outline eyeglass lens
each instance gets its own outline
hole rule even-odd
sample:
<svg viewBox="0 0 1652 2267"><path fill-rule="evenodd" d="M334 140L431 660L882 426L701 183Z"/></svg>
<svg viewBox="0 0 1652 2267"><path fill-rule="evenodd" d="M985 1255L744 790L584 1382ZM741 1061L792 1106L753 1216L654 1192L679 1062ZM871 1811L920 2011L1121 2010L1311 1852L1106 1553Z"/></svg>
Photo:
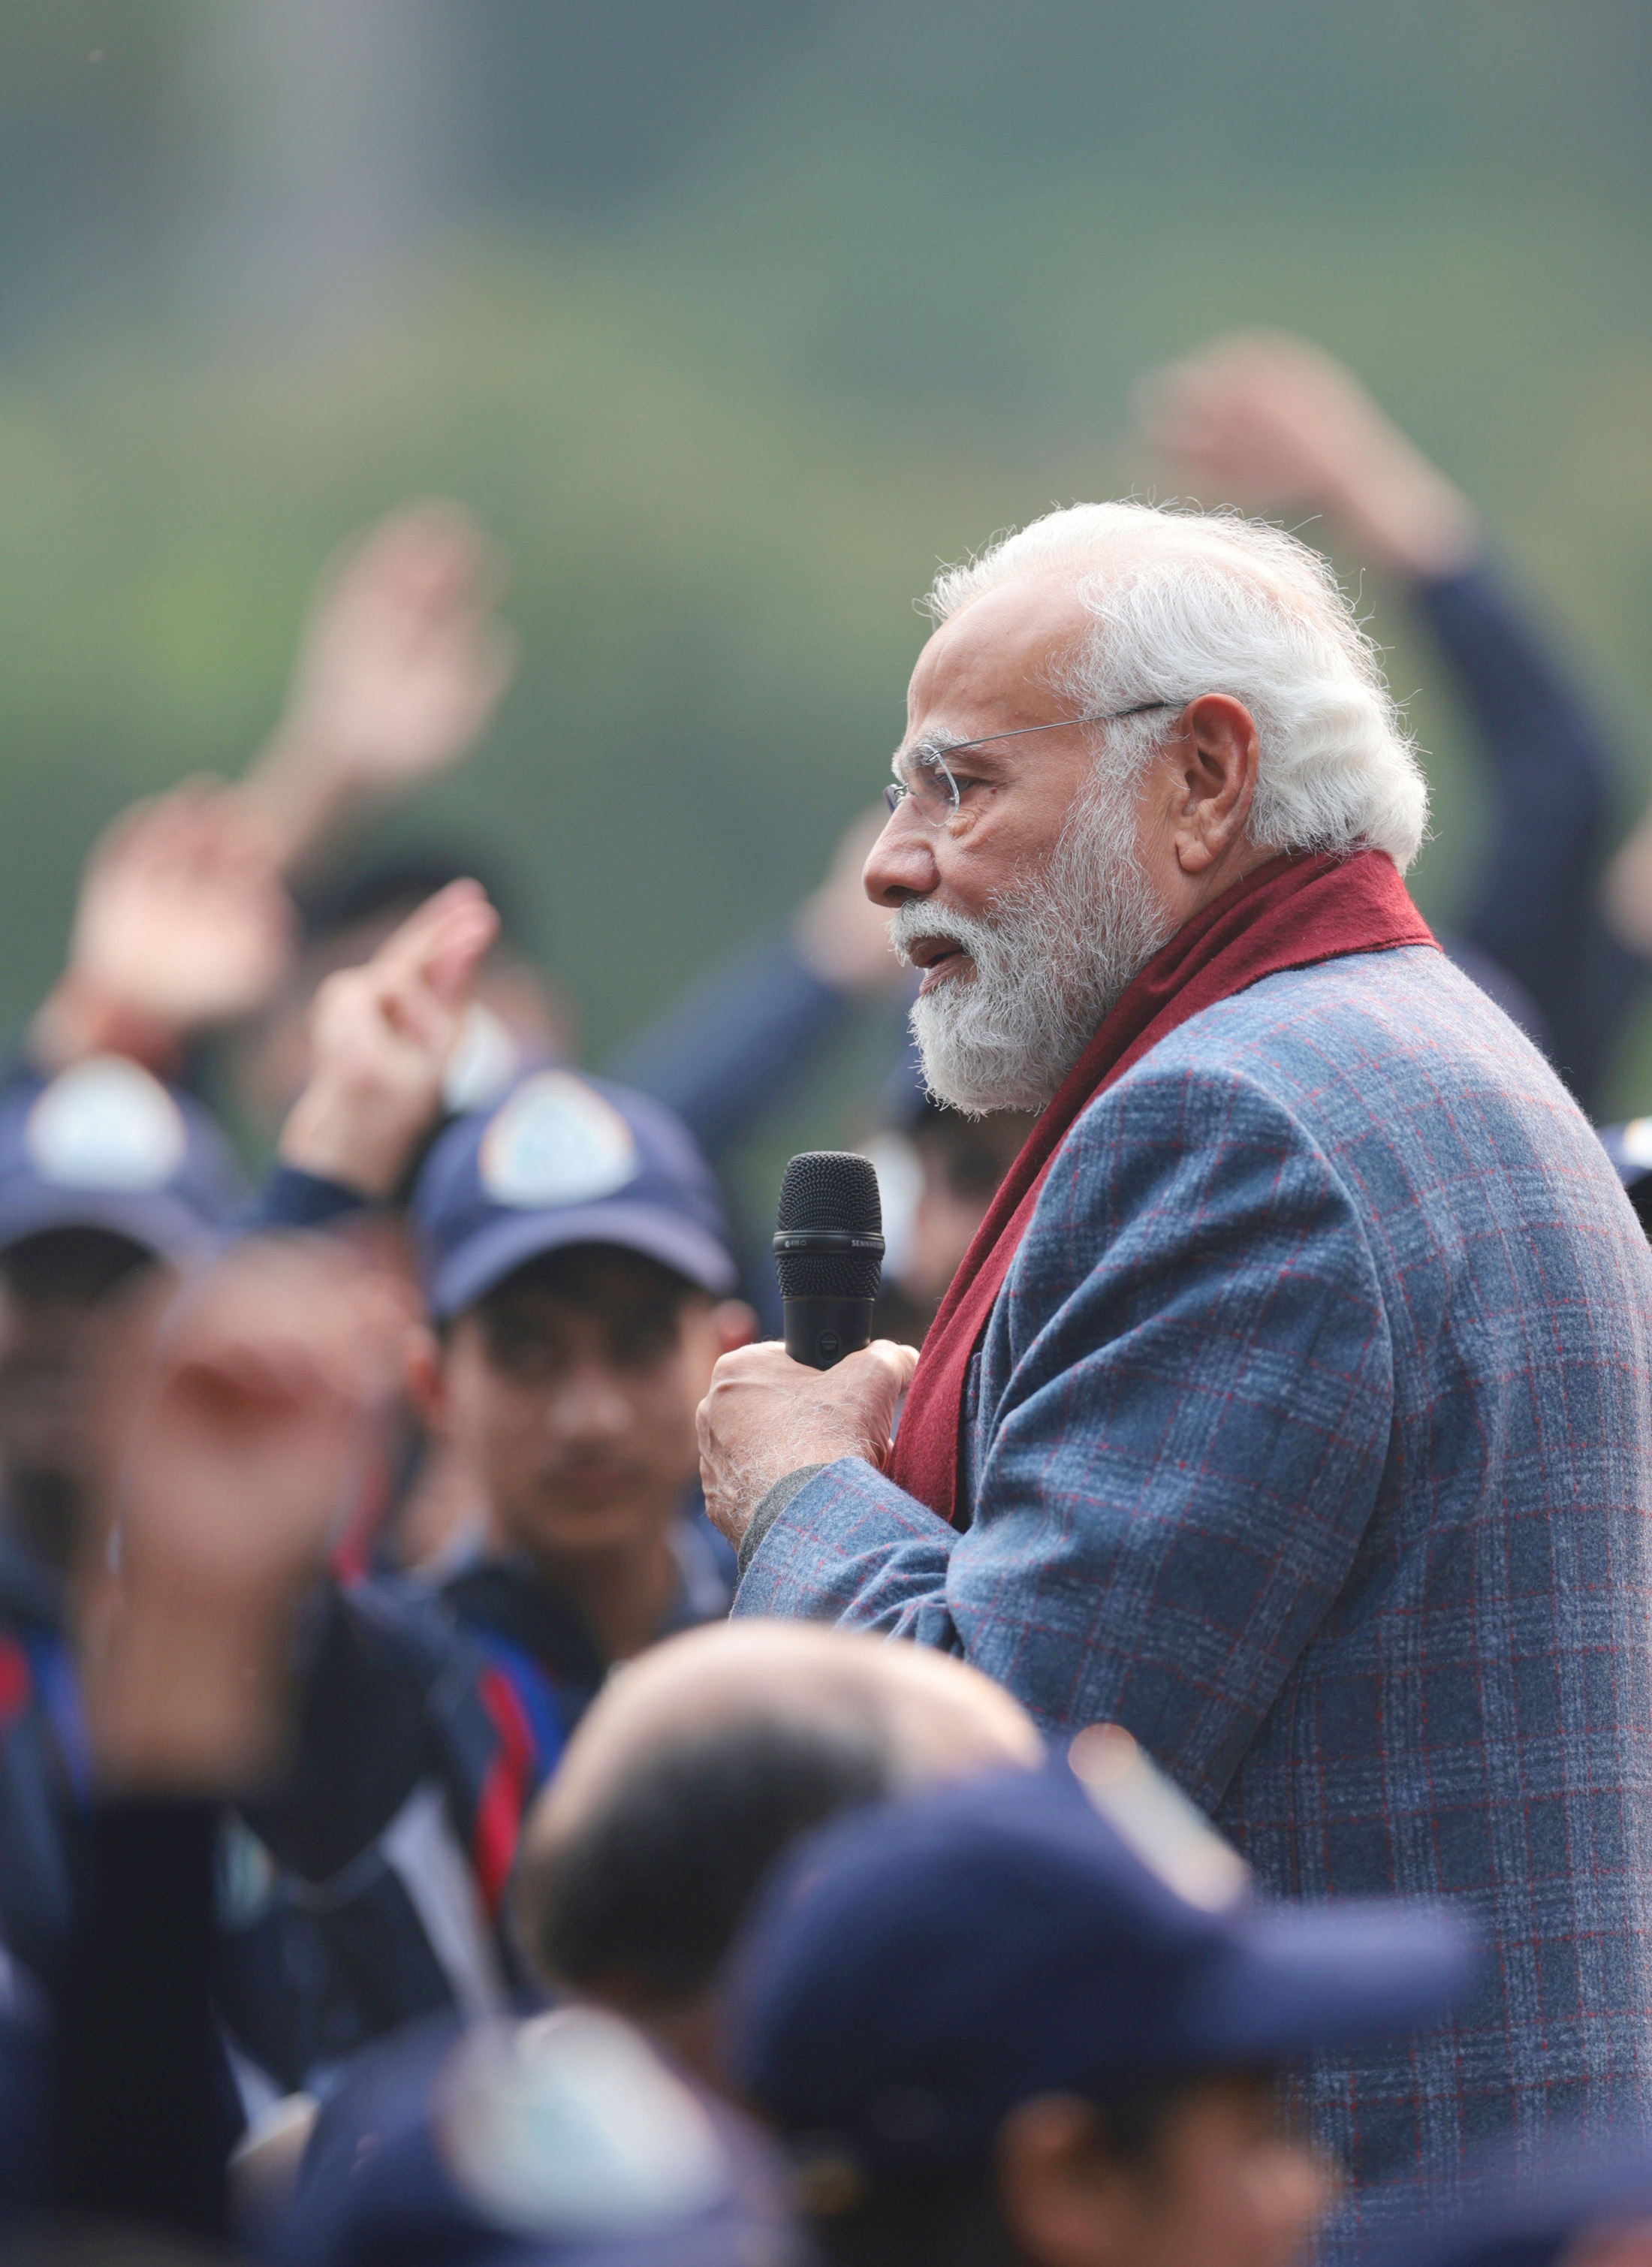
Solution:
<svg viewBox="0 0 1652 2267"><path fill-rule="evenodd" d="M892 782L884 789L885 805L892 814L909 797L921 815L931 824L943 822L957 811L960 798L958 786L943 757L931 752L909 762L904 779Z"/></svg>

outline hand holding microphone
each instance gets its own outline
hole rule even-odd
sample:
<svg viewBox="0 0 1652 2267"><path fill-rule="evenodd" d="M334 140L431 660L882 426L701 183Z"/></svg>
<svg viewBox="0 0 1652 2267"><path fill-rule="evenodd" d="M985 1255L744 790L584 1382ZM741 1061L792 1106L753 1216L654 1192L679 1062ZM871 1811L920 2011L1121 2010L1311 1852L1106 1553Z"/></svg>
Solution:
<svg viewBox="0 0 1652 2267"><path fill-rule="evenodd" d="M855 1456L882 1468L897 1408L918 1361L915 1349L870 1338L884 1245L876 1176L869 1160L845 1153L809 1153L792 1159L783 1182L775 1244L785 1323L785 1343L746 1346L720 1360L697 1421L707 1510L722 1534L738 1545L759 1503L776 1481L802 1467Z"/></svg>

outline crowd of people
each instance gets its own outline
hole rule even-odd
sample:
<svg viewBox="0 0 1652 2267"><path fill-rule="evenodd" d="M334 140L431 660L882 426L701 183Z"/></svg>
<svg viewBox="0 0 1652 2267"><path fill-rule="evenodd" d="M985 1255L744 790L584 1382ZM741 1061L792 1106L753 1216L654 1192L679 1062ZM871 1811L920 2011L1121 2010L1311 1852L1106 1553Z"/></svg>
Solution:
<svg viewBox="0 0 1652 2267"><path fill-rule="evenodd" d="M1140 425L1181 489L1256 518L1118 505L1054 515L939 583L887 818L858 818L789 924L686 994L598 1075L580 1063L576 1006L537 961L531 913L474 846L373 854L378 814L479 745L512 676L495 558L464 512L421 505L372 531L323 580L277 729L236 782L189 781L122 815L87 858L64 971L26 1026L0 1097L0 2248L18 2259L683 2263L685 2267L1287 2267L1291 2260L1652 2263L1650 1933L1652 1610L1643 1569L1652 1478L1652 1121L1590 1130L1652 964L1652 821L1622 833L1612 742L1462 496L1336 363L1295 340L1224 339L1142 384ZM821 1375L785 1361L766 1223L743 1221L723 1169L866 1001L914 1011L856 1131L882 1184L887 1254L875 1345ZM1442 960L1398 879L1421 835L1426 788L1335 578L1284 520L1398 584L1484 750L1487 844ZM1156 899L1120 847L1119 781L1164 781ZM1059 610L1076 606L1133 659L1107 676ZM1102 1164L1071 1146L1111 1095Z"/></svg>

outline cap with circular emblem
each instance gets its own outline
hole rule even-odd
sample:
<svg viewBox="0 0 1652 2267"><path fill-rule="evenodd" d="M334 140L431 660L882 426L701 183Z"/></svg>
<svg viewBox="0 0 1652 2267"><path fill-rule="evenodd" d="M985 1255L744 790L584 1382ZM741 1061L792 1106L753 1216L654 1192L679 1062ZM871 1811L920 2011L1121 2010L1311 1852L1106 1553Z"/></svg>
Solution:
<svg viewBox="0 0 1652 2267"><path fill-rule="evenodd" d="M103 1228L165 1258L180 1257L224 1222L242 1198L242 1183L231 1151L212 1119L191 1096L165 1085L123 1056L95 1056L50 1079L22 1077L0 1094L0 1249L55 1229Z"/></svg>
<svg viewBox="0 0 1652 2267"><path fill-rule="evenodd" d="M642 1094L558 1068L525 1077L494 1109L459 1119L437 1142L420 1176L411 1210L427 1300L435 1319L445 1321L474 1303L517 1268L541 1253L578 1244L613 1244L659 1260L704 1289L722 1296L733 1288L737 1274L716 1179L687 1131L668 1110Z"/></svg>

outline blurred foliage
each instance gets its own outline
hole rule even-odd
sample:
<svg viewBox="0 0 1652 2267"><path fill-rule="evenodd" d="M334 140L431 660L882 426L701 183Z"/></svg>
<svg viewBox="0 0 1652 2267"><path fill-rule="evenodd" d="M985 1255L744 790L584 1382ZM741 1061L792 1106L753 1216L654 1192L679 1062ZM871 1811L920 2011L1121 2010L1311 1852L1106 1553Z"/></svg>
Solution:
<svg viewBox="0 0 1652 2267"><path fill-rule="evenodd" d="M1055 501L1155 485L1127 444L1127 390L1142 370L1230 324L1289 325L1342 354L1472 494L1623 737L1626 818L1647 783L1641 716L1652 698L1652 290L1643 112L1652 18L1603 0L1404 0L1363 13L1282 0L1141 7L921 0L825 5L561 0L282 0L250 61L228 0L8 0L0 9L0 586L5 1009L24 1012L61 952L76 865L92 829L130 794L194 768L236 767L273 719L309 579L345 532L411 493L453 493L474 505L508 551L525 666L496 736L466 773L394 824L497 841L548 902L547 929L598 1050L754 924L775 920L824 866L834 832L877 788L921 628L910 606L936 563ZM1393 594L1361 585L1436 778L1436 837L1417 872L1424 907L1448 913L1477 840L1479 775L1435 660ZM401 233L363 231L342 291L306 304L290 276L331 211L363 210L348 65L371 86L378 42L393 42ZM310 42L334 58L334 141L305 107ZM287 104L303 157L304 198L271 167ZM1625 1067L1624 1093L1652 1093L1651 1038ZM804 1133L835 1133L823 1089Z"/></svg>

